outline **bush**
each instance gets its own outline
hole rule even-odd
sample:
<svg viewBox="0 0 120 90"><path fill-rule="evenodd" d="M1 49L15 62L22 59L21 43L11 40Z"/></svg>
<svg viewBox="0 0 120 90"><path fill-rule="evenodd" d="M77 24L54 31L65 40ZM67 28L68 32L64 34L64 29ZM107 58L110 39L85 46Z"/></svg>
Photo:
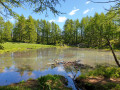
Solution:
<svg viewBox="0 0 120 90"><path fill-rule="evenodd" d="M0 50L4 50L4 48L1 44L0 46Z"/></svg>
<svg viewBox="0 0 120 90"><path fill-rule="evenodd" d="M89 71L89 76L102 76L106 78L112 78L110 77L116 78L120 78L120 68L119 67L111 66L107 66L100 65L96 66L94 70L90 72Z"/></svg>

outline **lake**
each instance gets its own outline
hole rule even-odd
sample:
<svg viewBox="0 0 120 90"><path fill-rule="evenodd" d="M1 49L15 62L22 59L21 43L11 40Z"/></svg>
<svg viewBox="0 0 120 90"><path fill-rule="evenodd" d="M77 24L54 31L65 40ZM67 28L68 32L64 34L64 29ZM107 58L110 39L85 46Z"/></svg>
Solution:
<svg viewBox="0 0 120 90"><path fill-rule="evenodd" d="M27 80L30 78L36 79L37 78L41 76L43 76L49 74L57 74L65 76L69 81L68 84L69 82L68 86L73 88L74 90L74 86L72 80L70 79L70 75L72 78L72 75L70 71L69 70L65 70L63 66L61 65L60 65L56 67L52 67L50 64L50 63L54 63L54 60L63 61L70 61L81 60L81 63L86 64L93 66L96 64L100 64L104 63L113 64L113 65L115 64L114 59L111 52L109 51L99 50L95 49L71 48L62 49L50 48L40 48L42 49L33 50L18 52L1 54L0 57L0 86L8 85L13 83L17 83L23 80ZM81 72L79 71L73 72L76 73L79 75ZM117 55L120 55L120 52L117 52Z"/></svg>

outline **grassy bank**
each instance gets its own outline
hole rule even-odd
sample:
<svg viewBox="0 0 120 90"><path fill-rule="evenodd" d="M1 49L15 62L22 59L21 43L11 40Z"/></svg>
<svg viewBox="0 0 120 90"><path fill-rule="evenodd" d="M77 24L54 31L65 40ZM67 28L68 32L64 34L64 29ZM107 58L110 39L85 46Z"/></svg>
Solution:
<svg viewBox="0 0 120 90"><path fill-rule="evenodd" d="M107 66L99 65L97 66L92 70L90 72L86 73L83 75L79 76L76 80L76 82L79 88L82 88L84 90L120 90L120 68L119 68L115 66Z"/></svg>
<svg viewBox="0 0 120 90"><path fill-rule="evenodd" d="M0 54L7 52L11 52L20 51L34 49L43 48L56 47L52 45L48 45L36 44L22 43L21 43L7 42L5 43L4 43L1 45L5 48L2 50L0 50Z"/></svg>
<svg viewBox="0 0 120 90"><path fill-rule="evenodd" d="M1 85L0 90L73 90L70 88L66 87L67 83L67 81L63 76L57 75L46 75L48 76L44 76L35 80L31 80L33 79L26 81L27 82L22 81L19 83L14 84L7 86L2 86Z"/></svg>

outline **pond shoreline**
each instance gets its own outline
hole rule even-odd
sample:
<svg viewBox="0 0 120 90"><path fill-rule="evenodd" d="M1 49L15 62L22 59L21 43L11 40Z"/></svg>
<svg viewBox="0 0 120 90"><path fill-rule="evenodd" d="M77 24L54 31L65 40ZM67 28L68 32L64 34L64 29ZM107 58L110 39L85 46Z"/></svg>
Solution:
<svg viewBox="0 0 120 90"><path fill-rule="evenodd" d="M73 48L71 47L75 48L79 48L81 47L71 46L63 45L63 46L49 45L38 44L26 43L10 42L6 42L2 44L1 44L4 48L0 50L0 54L3 54L7 52L11 52L22 51L30 50L42 48L52 48L52 47L60 49L60 48L64 49L65 48ZM100 49L96 48L98 49L94 48L84 48L87 49L92 49L104 51L112 51L109 49ZM115 49L116 52L120 51L119 49Z"/></svg>
<svg viewBox="0 0 120 90"><path fill-rule="evenodd" d="M6 86L0 86L0 89L5 90L14 90L12 89L17 90L15 89L20 90L27 90L25 89L30 90L39 90L37 89L46 90L56 89L59 90L72 90L72 88L68 87L67 86L68 82L65 78L65 77L58 75L45 75L47 76L43 76L37 79L30 79L26 81L21 81L20 83L16 83Z"/></svg>
<svg viewBox="0 0 120 90"><path fill-rule="evenodd" d="M88 72L81 75L75 79L75 81L77 84L77 86L83 90L120 90L120 72L119 74L120 70L119 72L120 68L119 67L110 65L97 65L96 67Z"/></svg>
<svg viewBox="0 0 120 90"><path fill-rule="evenodd" d="M51 64L55 67L61 64L66 68L73 66L75 69L80 70L78 69L82 69L86 70L89 69L89 72L79 75L79 77L75 77L77 76L75 75L72 77L71 78L73 81L76 88L76 90L82 89L83 90L109 90L107 89L113 90L115 87L115 90L119 90L120 88L120 73L116 76L114 73L118 73L120 68L117 67L112 65L99 65L95 67L94 68L90 66L85 64L81 64L79 59L75 61L71 62L56 62L55 60L55 64ZM53 89L55 88L62 90L62 89L69 90L73 90L69 87L67 87L67 83L68 83L67 79L63 76L59 75L47 75L40 77L37 79L30 79L26 81L22 81L18 83L15 83L10 85L4 86L0 86L0 89L14 89L18 88L18 90L23 89L23 90L30 89L30 90L40 88L44 89L49 87L49 88ZM54 80L58 80L59 81L55 83L57 83L55 86L51 82L54 82ZM60 82L62 86L59 87L58 88L59 82ZM103 72L103 76L101 71L105 72L105 75ZM71 72L73 71L71 70L70 70ZM103 70L105 69L106 71ZM117 78L112 78L115 77ZM42 83L42 87L41 85ZM58 86L56 87L54 87L56 86ZM113 71L114 69L114 72ZM42 79L43 78L45 79ZM46 86L47 85L49 86Z"/></svg>
<svg viewBox="0 0 120 90"><path fill-rule="evenodd" d="M25 43L11 42L6 42L2 44L1 45L5 48L1 49L0 50L0 54L3 54L7 52L12 52L23 51L36 49L45 48L59 48L57 49L62 48L67 48L71 47L66 45L62 46L50 45L39 44Z"/></svg>

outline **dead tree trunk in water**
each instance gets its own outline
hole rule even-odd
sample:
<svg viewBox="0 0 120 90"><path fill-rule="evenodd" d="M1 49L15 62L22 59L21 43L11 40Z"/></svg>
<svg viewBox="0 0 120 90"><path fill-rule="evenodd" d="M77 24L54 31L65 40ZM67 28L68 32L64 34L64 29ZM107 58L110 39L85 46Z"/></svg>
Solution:
<svg viewBox="0 0 120 90"><path fill-rule="evenodd" d="M106 38L107 41L111 50L115 61L118 66L119 68L120 66L120 65L119 61L118 61L114 51L108 38Z"/></svg>

